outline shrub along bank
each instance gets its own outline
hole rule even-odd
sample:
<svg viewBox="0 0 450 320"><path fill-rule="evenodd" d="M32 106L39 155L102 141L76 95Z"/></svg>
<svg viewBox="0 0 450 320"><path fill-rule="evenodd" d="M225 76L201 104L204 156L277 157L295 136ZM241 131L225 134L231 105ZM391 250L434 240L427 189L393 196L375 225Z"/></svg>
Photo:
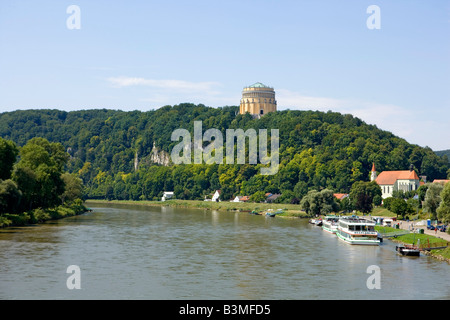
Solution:
<svg viewBox="0 0 450 320"><path fill-rule="evenodd" d="M77 215L81 214L87 211L87 209L84 205L81 200L77 200L73 202L74 203L61 205L53 208L45 208L47 209L38 208L25 212L18 214L10 214L6 213L0 216L0 227L23 226L33 224L41 223L50 220L54 220Z"/></svg>

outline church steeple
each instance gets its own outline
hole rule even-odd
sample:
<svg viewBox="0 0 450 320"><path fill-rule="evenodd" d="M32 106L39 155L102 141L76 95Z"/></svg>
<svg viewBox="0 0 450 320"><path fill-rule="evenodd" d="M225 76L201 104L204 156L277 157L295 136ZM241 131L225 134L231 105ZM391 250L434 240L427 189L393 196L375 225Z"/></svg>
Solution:
<svg viewBox="0 0 450 320"><path fill-rule="evenodd" d="M372 168L371 173L370 181L371 179L371 181L375 181L377 177L376 171L375 169L375 165L374 162Z"/></svg>

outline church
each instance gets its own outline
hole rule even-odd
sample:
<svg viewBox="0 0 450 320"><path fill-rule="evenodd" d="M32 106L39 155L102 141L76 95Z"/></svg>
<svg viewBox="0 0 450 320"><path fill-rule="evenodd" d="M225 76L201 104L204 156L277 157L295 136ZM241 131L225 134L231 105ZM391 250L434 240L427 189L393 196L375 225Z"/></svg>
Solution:
<svg viewBox="0 0 450 320"><path fill-rule="evenodd" d="M412 167L408 170L392 171L384 171L377 175L375 168L375 164L373 164L371 175L371 181L376 181L381 188L382 192L382 198L384 199L392 196L394 191L410 191L417 190L420 185L420 180L417 174Z"/></svg>

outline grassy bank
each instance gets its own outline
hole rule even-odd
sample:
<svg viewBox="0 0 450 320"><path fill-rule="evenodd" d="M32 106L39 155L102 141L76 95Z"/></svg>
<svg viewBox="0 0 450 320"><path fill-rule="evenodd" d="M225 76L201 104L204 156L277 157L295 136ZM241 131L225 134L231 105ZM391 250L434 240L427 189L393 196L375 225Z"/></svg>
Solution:
<svg viewBox="0 0 450 320"><path fill-rule="evenodd" d="M49 208L45 209L39 208L29 211L18 214L9 214L5 213L0 216L0 227L22 226L27 225L41 223L49 220L53 220L81 214L87 211L87 209L80 200L70 204L66 204L53 208Z"/></svg>
<svg viewBox="0 0 450 320"><path fill-rule="evenodd" d="M409 233L410 234L401 235L394 238L388 238L393 241L405 244L412 244L417 245L419 239L421 245L426 245L430 244L430 246L443 244L443 239L430 235L425 234ZM423 253L434 257L440 260L446 261L450 263L450 247L443 249L437 249L429 251L422 251ZM399 231L399 229L381 226L375 226L376 230L381 233L387 233L397 231Z"/></svg>
<svg viewBox="0 0 450 320"><path fill-rule="evenodd" d="M220 202L189 200L169 200L164 202L158 201L140 201L118 200L106 201L108 200L86 200L86 205L93 204L129 204L147 206L166 206L184 208L195 208L200 209L232 211L251 212L251 211L264 212L270 209L276 210L281 209L285 212L277 216L286 217L301 217L299 218L307 217L306 213L300 209L299 205L289 204L250 203L242 202L225 202L227 201Z"/></svg>
<svg viewBox="0 0 450 320"><path fill-rule="evenodd" d="M448 248L442 249L431 250L428 254L440 260L443 260L448 262L449 264L450 262L450 247L446 247Z"/></svg>

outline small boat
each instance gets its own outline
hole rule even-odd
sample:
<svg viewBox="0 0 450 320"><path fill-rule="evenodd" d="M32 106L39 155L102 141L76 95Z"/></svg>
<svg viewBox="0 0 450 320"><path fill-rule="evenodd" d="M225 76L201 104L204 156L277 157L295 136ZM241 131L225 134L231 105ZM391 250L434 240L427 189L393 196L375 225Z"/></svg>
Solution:
<svg viewBox="0 0 450 320"><path fill-rule="evenodd" d="M337 230L338 225L339 217L333 215L329 215L325 217L322 223L322 228L323 230L333 234L335 234Z"/></svg>
<svg viewBox="0 0 450 320"><path fill-rule="evenodd" d="M262 215L260 213L254 210L250 212L250 214L255 215Z"/></svg>
<svg viewBox="0 0 450 320"><path fill-rule="evenodd" d="M316 226L322 226L323 222L322 219L317 219L315 223Z"/></svg>
<svg viewBox="0 0 450 320"><path fill-rule="evenodd" d="M420 251L418 248L411 246L396 246L396 251L401 254L407 256L420 256Z"/></svg>
<svg viewBox="0 0 450 320"><path fill-rule="evenodd" d="M309 223L317 226L321 226L322 224L322 220L320 219L313 219L315 218L311 219L310 218Z"/></svg>
<svg viewBox="0 0 450 320"><path fill-rule="evenodd" d="M271 217L275 217L276 213L272 211L274 210L272 209L268 209L268 211L264 214L267 216Z"/></svg>

